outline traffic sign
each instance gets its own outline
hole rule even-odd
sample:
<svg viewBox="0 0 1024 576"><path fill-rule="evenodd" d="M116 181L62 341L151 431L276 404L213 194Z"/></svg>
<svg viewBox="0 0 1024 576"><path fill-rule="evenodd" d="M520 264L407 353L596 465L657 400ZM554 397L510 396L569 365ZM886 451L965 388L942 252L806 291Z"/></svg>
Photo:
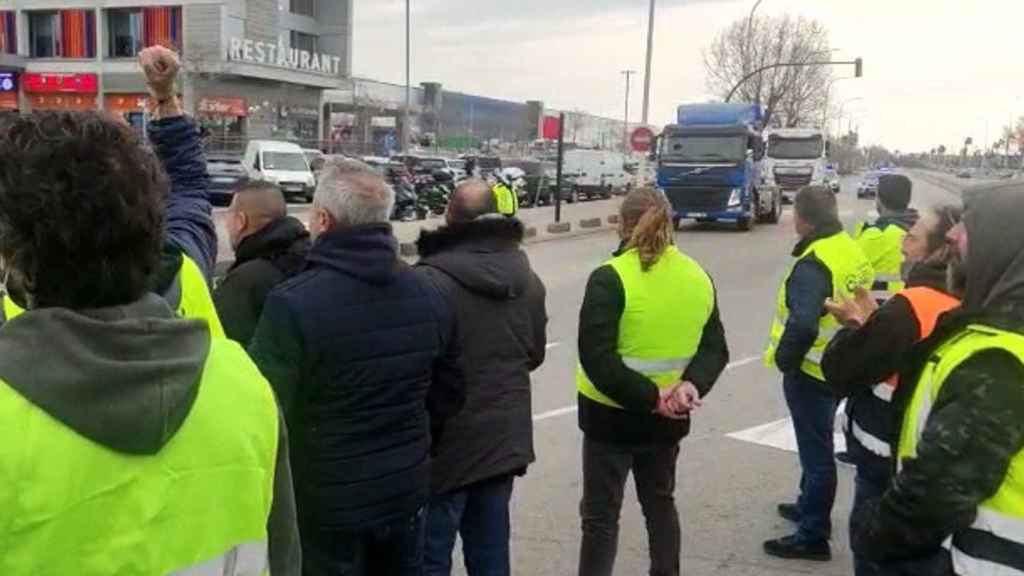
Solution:
<svg viewBox="0 0 1024 576"><path fill-rule="evenodd" d="M655 136L652 130L642 126L635 129L632 133L630 139L630 143L633 151L640 153L646 153L650 151L654 143Z"/></svg>

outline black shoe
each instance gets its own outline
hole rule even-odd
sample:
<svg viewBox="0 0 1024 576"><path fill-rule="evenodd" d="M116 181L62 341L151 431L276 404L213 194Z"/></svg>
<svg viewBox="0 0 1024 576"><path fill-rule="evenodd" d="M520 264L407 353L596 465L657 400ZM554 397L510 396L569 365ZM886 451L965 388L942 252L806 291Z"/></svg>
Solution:
<svg viewBox="0 0 1024 576"><path fill-rule="evenodd" d="M852 456L849 452L843 451L845 452L840 452L835 455L836 460L841 463L851 465L855 465L855 462Z"/></svg>
<svg viewBox="0 0 1024 576"><path fill-rule="evenodd" d="M825 562L832 559L829 543L825 540L815 541L799 541L795 535L785 537L775 540L769 540L764 543L764 550L766 554L781 558Z"/></svg>
<svg viewBox="0 0 1024 576"><path fill-rule="evenodd" d="M798 504L793 503L783 503L778 505L777 510L780 517L793 523L799 524L801 517Z"/></svg>

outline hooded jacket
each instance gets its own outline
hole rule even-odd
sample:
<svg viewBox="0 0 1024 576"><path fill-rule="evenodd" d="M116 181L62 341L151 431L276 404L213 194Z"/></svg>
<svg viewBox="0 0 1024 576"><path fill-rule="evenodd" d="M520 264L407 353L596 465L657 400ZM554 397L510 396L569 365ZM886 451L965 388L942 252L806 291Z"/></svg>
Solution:
<svg viewBox="0 0 1024 576"><path fill-rule="evenodd" d="M310 243L309 234L302 222L290 216L272 221L259 231L243 239L237 247L235 261L213 295L215 306L227 336L246 347L250 342L262 312L265 300L271 289L303 268Z"/></svg>
<svg viewBox="0 0 1024 576"><path fill-rule="evenodd" d="M999 350L980 352L963 363L948 376L933 405L917 449L917 458L906 462L883 497L865 506L862 513L851 521L851 539L854 550L870 558L889 563L943 553L942 543L953 534L965 530L974 522L978 504L993 496L1005 479L1011 459L1024 448L1024 367L1016 357ZM1019 225L1024 212L1024 189L1018 181L978 191L969 197L964 220L968 232L967 281L962 310L945 315L933 335L908 355L894 402L904 406L912 396L923 368L934 351L969 325L976 323L1024 334L1024 229ZM952 572L910 572L923 575L952 574Z"/></svg>
<svg viewBox="0 0 1024 576"><path fill-rule="evenodd" d="M269 294L249 352L275 389L289 427L299 520L304 542L330 542L335 531L355 532L411 518L428 500L430 430L427 406L428 397L437 386L459 387L462 378L455 363L454 323L447 303L398 258L396 242L387 223L329 231L314 241L305 271L278 286ZM458 389L442 395L458 396Z"/></svg>
<svg viewBox="0 0 1024 576"><path fill-rule="evenodd" d="M421 259L415 270L440 291L456 312L458 338L462 352L460 363L465 370L466 384L465 406L459 414L441 426L435 426L436 440L433 469L433 493L442 494L506 474L522 474L534 459L530 373L544 362L546 347L546 328L545 287L531 268L527 255L519 248L524 232L522 222L502 217L443 227L436 231L422 231L418 244Z"/></svg>
<svg viewBox="0 0 1024 576"><path fill-rule="evenodd" d="M155 456L172 440L192 411L210 348L210 334L204 321L178 318L162 298L151 293L132 305L85 311L51 308L32 310L7 323L0 332L0 380L57 421L89 440L126 456ZM268 525L271 567L274 574L300 574L301 562L285 427L280 425L272 510ZM232 434L228 414L224 420L226 438ZM32 482L31 470L19 481Z"/></svg>

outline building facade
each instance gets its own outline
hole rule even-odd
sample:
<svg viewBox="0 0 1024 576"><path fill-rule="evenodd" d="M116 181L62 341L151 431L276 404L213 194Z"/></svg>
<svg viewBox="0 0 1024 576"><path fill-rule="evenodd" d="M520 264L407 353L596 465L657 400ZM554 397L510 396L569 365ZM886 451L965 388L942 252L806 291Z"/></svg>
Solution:
<svg viewBox="0 0 1024 576"><path fill-rule="evenodd" d="M271 138L319 141L325 132L323 92L341 87L352 72L352 0L0 0L0 109L26 111L44 109L103 109L124 115L131 123L142 124L146 90L135 59L143 47L159 44L179 50L184 64L181 89L186 109L219 139Z"/></svg>

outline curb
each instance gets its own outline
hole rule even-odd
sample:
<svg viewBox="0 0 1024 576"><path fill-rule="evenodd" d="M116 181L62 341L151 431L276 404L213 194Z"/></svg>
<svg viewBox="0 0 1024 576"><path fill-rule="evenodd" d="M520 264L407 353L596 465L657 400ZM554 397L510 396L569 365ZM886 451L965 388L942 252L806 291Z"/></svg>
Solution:
<svg viewBox="0 0 1024 576"><path fill-rule="evenodd" d="M579 227L583 229L591 229L598 228L602 226L602 219L598 217L599 218L584 219L579 221Z"/></svg>
<svg viewBox="0 0 1024 576"><path fill-rule="evenodd" d="M548 234L563 234L567 233L571 231L571 223L567 222L563 222L561 223L554 223L548 224L547 229Z"/></svg>

